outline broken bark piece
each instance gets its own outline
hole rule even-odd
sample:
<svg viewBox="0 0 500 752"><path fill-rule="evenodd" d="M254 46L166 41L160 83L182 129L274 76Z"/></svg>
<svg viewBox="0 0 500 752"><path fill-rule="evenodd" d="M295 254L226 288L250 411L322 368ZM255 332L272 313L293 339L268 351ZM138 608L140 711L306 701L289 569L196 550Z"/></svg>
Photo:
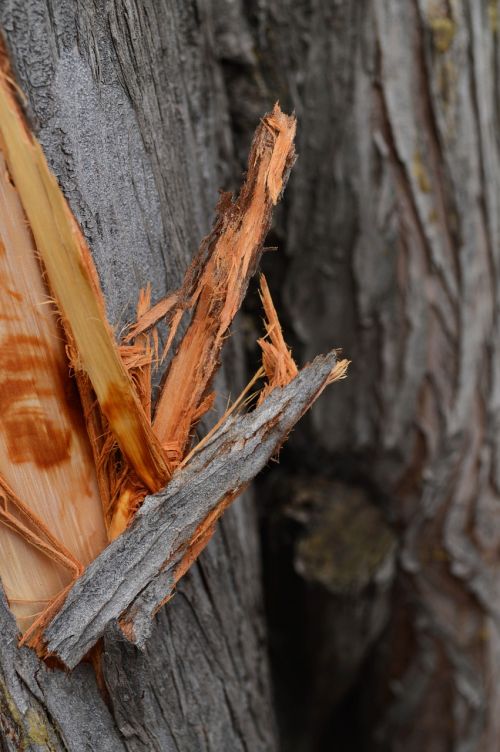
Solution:
<svg viewBox="0 0 500 752"><path fill-rule="evenodd" d="M249 155L247 176L239 195L235 201L229 194L223 194L218 207L218 216L211 233L205 240L188 277L188 284L178 299L184 302L170 309L174 330L187 299L187 305L194 305L194 311L188 328L169 367L153 423L155 431L162 445L177 457L175 464L180 464L188 446L192 425L200 417L200 407L206 397L214 374L219 364L221 350L230 325L239 308L262 252L262 247L269 227L272 209L282 192L295 158L294 141L296 122L294 117L285 115L277 104L272 112L264 117L256 132Z"/></svg>
<svg viewBox="0 0 500 752"><path fill-rule="evenodd" d="M3 473L0 439L0 539L9 553L12 539L20 541L12 569L13 592L9 592L9 564L3 561L2 578L14 608L32 610L19 618L28 620L21 642L35 647L42 657L56 657L72 668L117 620L123 633L139 644L146 638L154 612L171 597L175 585L209 541L219 516L281 445L294 424L340 369L334 352L299 373L284 342L269 292L263 287L268 340L262 342L265 365L207 438L187 456L193 427L214 401L210 386L219 363L222 345L257 265L274 206L280 196L294 160L295 118L284 115L277 105L257 129L249 158L247 178L236 200L225 193L219 203L217 221L187 273L182 288L151 308L149 288L143 292L138 305L138 323L131 331L127 343L119 348L109 325L90 252L37 142L32 138L18 106L4 65L0 73L0 152L5 162L4 189L18 209L15 230L32 238L23 220L25 212L36 248L25 242L24 265L30 268L39 301L46 305L51 335L62 335L53 350L64 357L54 370L48 345L37 352L23 305L12 315L14 303L0 300L0 338L4 327L8 335L0 356L0 399L3 384L13 391L23 410L36 407L40 418L24 441L19 409L12 421L18 444L5 448L12 463L51 466L58 463L82 462L73 444L85 448L95 520L91 515L81 523L78 513L82 495L76 483L64 486L66 507L53 516L54 504L42 499L39 510L33 508L34 487L23 488L23 498L7 482L9 468ZM191 310L191 320L167 371L154 420L151 426L151 368L158 355L158 336L155 325L160 315L170 324L167 351L185 312ZM67 388L71 363L80 395L73 422L76 439L41 418L61 413L62 393L47 383L47 372ZM51 586L26 595L16 582L17 569L43 571L42 558L52 577ZM240 418L234 413L262 372L268 375L267 397L253 413ZM17 282L8 265L17 253L18 237L6 257L4 288L19 303L29 296L30 281ZM29 357L16 393L9 374L24 358L22 344ZM172 478L167 489L150 499L121 537L148 490L157 491ZM95 557L105 545L104 530L114 542ZM10 329L21 337L15 346L10 341ZM90 537L96 550L84 550ZM46 434L36 443L40 425ZM38 476L27 471L30 482ZM64 516L73 520L67 529Z"/></svg>
<svg viewBox="0 0 500 752"><path fill-rule="evenodd" d="M103 551L101 555L88 567L69 592L62 607L42 632L33 636L29 643L43 656L56 656L70 668L74 667L112 624L118 619L125 636L141 645L149 632L152 615L171 594L176 582L208 542L216 521L225 509L277 451L295 424L322 391L336 365L336 354L332 353L318 357L285 387L275 389L263 403L251 413L228 419L187 465L177 471L165 491L147 498L129 528Z"/></svg>

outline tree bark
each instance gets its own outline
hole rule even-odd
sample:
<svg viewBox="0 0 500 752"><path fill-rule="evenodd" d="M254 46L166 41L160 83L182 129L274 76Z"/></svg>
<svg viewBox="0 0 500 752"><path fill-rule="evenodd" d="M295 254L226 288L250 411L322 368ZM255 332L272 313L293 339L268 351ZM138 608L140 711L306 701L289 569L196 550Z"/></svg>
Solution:
<svg viewBox="0 0 500 752"><path fill-rule="evenodd" d="M112 322L118 329L131 320L139 288L151 280L155 298L175 287L210 222L218 187L233 187L256 123L279 97L283 108L295 107L299 121L299 161L273 232L281 251L263 259L300 361L340 345L353 363L350 378L327 394L281 456L281 469L261 481L267 602L282 745L285 750L360 750L496 752L499 744L499 438L499 335L498 306L500 218L498 0L195 0L97 0L93 3L3 0L0 16L35 130L93 250ZM143 653L109 633L104 648L105 702L88 663L67 674L46 668L27 649L17 649L11 617L3 606L0 657L3 749L273 750L276 743L262 619L256 517L250 500L229 511L212 543L159 616ZM235 384L244 366L240 340L233 337L225 364L227 383Z"/></svg>
<svg viewBox="0 0 500 752"><path fill-rule="evenodd" d="M297 614L312 595L324 594L310 621L321 622L333 645L347 605L334 577L326 584L304 564L303 549L325 519L324 506L340 506L348 493L361 494L380 511L398 538L398 563L392 601L383 635L360 651L354 612L336 652L323 666L326 674L322 697L328 708L307 727L307 707L316 702L309 673L326 640L309 645L314 625L305 623L288 647L304 665L301 681L308 691L283 689L282 728L289 749L335 749L448 750L497 750L499 743L499 656L498 599L499 568L498 381L499 346L497 297L499 280L498 7L497 1L366 0L359 2L320 0L301 3L259 3L256 22L260 77L294 102L299 120L298 163L278 230L289 254L286 266L275 263L274 276L304 360L327 345L342 345L353 362L350 378L325 397L306 428L294 433L289 451L282 456L285 479L266 492L271 501L284 496L281 529L290 549L289 561L298 570L287 598L278 599L284 583L269 582L273 639L287 639L281 625ZM237 110L248 95L248 77L229 71L232 106ZM332 486L327 501L318 502L312 479L328 483L332 476L346 485ZM301 468L308 487L307 505L298 498L290 476ZM343 666L348 650L360 658L351 667L350 681L334 668ZM283 688L286 668L274 652ZM271 528L271 552L276 555L276 528ZM290 532L291 517L301 528Z"/></svg>

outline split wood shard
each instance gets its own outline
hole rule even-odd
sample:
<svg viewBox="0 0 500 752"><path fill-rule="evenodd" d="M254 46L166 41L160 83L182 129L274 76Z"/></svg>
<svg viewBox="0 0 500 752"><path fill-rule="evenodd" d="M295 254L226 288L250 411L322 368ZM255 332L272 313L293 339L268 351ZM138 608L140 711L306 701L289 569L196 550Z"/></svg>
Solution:
<svg viewBox="0 0 500 752"><path fill-rule="evenodd" d="M176 583L209 540L216 522L225 509L277 451L295 424L322 391L336 365L335 352L325 356L319 356L285 387L277 387L259 407L245 415L230 417L184 467L177 472L165 490L148 498L127 530L107 547L75 583L64 604L44 633L44 651L59 658L70 668L76 665L90 648L116 619L126 637L141 647L151 628L151 617L171 595Z"/></svg>
<svg viewBox="0 0 500 752"><path fill-rule="evenodd" d="M56 657L70 668L76 665L109 627L117 621L126 637L141 645L149 631L153 614L171 596L176 583L207 544L219 516L283 443L292 427L328 384L346 375L347 361L337 362L335 351L299 371L287 349L265 279L260 280L266 332L260 341L264 366L207 437L194 445L194 426L213 404L212 381L220 362L222 346L260 258L273 207L280 198L294 160L295 119L282 113L278 105L261 121L252 143L246 178L237 198L223 194L214 226L187 272L183 286L151 307L149 288L140 294L136 322L124 343L117 344L105 314L105 306L90 251L38 143L31 134L19 105L4 48L0 50L0 578L24 641L45 657ZM190 321L169 365L155 411L151 404L151 369L158 360L158 326L169 327L164 357L171 348L183 315ZM256 408L245 415L237 414L258 377L266 377Z"/></svg>

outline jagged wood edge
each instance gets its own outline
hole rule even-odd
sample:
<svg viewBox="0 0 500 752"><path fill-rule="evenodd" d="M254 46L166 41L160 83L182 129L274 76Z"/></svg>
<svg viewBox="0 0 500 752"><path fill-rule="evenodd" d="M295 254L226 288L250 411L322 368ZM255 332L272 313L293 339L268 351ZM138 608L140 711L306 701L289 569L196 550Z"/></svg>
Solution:
<svg viewBox="0 0 500 752"><path fill-rule="evenodd" d="M127 636L140 646L150 633L152 616L171 593L175 585L176 571L186 554L199 526L215 511L222 513L225 499L231 500L262 468L277 451L295 424L322 390L336 362L335 351L325 356L320 356L300 371L297 377L285 387L276 389L262 404L251 413L231 419L218 430L210 441L187 465L176 474L165 491L147 498L131 526L118 538L89 566L70 591L63 605L44 632L44 653L59 658L69 668L74 668L108 628L115 629L119 618Z"/></svg>

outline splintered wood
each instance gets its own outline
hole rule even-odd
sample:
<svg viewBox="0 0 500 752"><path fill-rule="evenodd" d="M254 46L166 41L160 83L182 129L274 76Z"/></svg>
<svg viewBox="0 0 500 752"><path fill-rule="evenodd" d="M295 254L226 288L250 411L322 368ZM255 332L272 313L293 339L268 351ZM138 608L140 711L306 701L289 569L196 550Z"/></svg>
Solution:
<svg viewBox="0 0 500 752"><path fill-rule="evenodd" d="M203 263L196 288L192 294L190 303L195 306L191 322L168 371L163 392L158 404L154 426L164 448L171 453L173 464L179 464L188 444L191 428L204 410L204 402L210 398L208 391L215 371L219 364L222 345L231 323L239 308L262 251L262 246L269 227L272 208L280 197L284 183L294 160L295 118L284 115L276 105L273 112L264 119L256 134L250 153L246 180L236 201L229 194L224 194L219 203L219 216L211 233L205 241L197 263ZM170 394L178 394L178 399L172 400Z"/></svg>
<svg viewBox="0 0 500 752"><path fill-rule="evenodd" d="M4 159L0 155L0 471L0 571L4 589L21 628L26 629L46 607L106 545L106 534L91 447L85 428L75 384L70 380L62 333L42 279L31 236L18 195L10 181Z"/></svg>
<svg viewBox="0 0 500 752"><path fill-rule="evenodd" d="M265 277L261 274L260 283L260 297L264 310L266 335L257 341L262 351L262 358L263 366L267 379L267 383L260 392L259 399L259 405L276 386L286 386L298 373L298 368L285 342L280 324Z"/></svg>
<svg viewBox="0 0 500 752"><path fill-rule="evenodd" d="M172 471L181 463L189 447L193 427L213 404L214 395L210 391L211 382L220 362L220 354L231 323L240 307L250 279L256 269L271 219L272 208L278 201L295 158L294 143L296 118L285 115L277 106L265 117L256 132L250 152L246 179L236 200L229 194L223 194L217 208L218 214L211 233L204 241L186 276L183 287L145 314L131 331L130 338L137 337L167 315L170 329L166 350L170 347L183 313L193 309L191 320L167 372L153 422L153 428L160 441ZM136 505L136 497L126 487L118 500L110 529L112 538L120 534L130 519Z"/></svg>
<svg viewBox="0 0 500 752"><path fill-rule="evenodd" d="M24 640L43 655L59 653L47 647L46 633L65 604L73 604L76 587L91 561L114 552L147 494L174 484L191 521L175 533L170 551L159 541L152 560L138 579L148 591L164 564L177 551L168 587L157 597L158 607L210 538L216 519L267 459L278 449L291 427L327 384L346 373L347 361L337 362L334 352L314 369L299 371L285 342L266 282L260 281L266 333L260 341L264 366L209 435L195 445L193 435L196 424L213 403L212 380L220 362L222 346L258 264L273 209L281 195L294 160L295 118L283 114L278 105L260 122L251 147L246 178L237 199L226 193L220 199L214 226L186 274L182 287L151 307L150 288L141 292L135 325L131 327L126 342L117 343L106 317L102 295L89 249L39 146L29 131L19 105L4 50L0 54L0 578ZM203 456L218 464L222 484L201 507L191 510L197 468ZM248 393L260 377L265 379L251 423L240 423L250 436L261 435L253 458L239 440L235 412L248 401ZM151 370L169 354L169 363L156 408L152 405ZM121 612L132 603L117 601L105 612L135 633ZM223 467L246 456L236 484ZM167 344L162 354L158 352L158 325L168 326ZM189 321L173 356L171 352L183 316ZM218 457L213 453L214 442L221 432L227 437ZM275 400L275 393L284 388L290 390ZM81 643L73 655L83 656Z"/></svg>
<svg viewBox="0 0 500 752"><path fill-rule="evenodd" d="M71 350L75 368L85 372L90 380L101 411L107 420L124 455L150 491L158 490L167 480L167 469L157 440L145 416L122 361L105 315L105 310L90 252L54 176L50 172L41 148L28 132L18 109L7 79L3 76L0 83L0 139L7 166L25 212L53 295L57 305Z"/></svg>

